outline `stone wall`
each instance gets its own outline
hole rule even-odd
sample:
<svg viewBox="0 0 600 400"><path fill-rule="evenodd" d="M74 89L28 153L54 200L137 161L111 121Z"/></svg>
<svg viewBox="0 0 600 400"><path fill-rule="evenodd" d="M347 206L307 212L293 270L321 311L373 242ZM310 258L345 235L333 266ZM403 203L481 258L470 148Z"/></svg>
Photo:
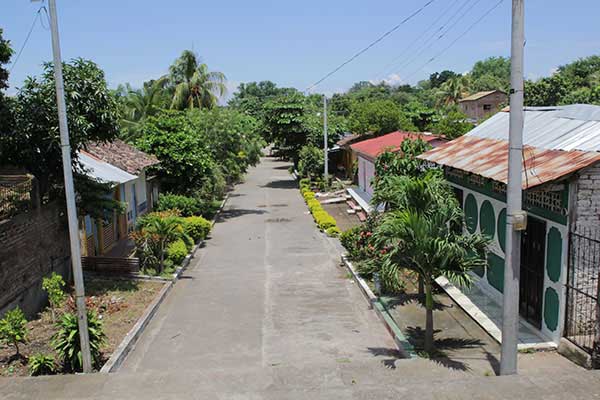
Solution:
<svg viewBox="0 0 600 400"><path fill-rule="evenodd" d="M41 288L42 278L55 271L63 275L70 282L69 242L65 211L57 204L49 204L0 222L0 315L18 305L30 316L36 313L45 305L47 300L45 293Z"/></svg>
<svg viewBox="0 0 600 400"><path fill-rule="evenodd" d="M589 168L582 170L579 174L579 178L577 182L576 208L575 221L574 221L576 230L600 229L600 163Z"/></svg>

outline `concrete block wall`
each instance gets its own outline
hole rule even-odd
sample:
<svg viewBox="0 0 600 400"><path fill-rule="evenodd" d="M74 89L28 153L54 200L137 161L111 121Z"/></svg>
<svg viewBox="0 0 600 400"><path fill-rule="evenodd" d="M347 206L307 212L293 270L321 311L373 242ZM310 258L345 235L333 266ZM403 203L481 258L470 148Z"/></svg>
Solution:
<svg viewBox="0 0 600 400"><path fill-rule="evenodd" d="M69 245L68 232L65 212L60 205L53 203L28 212L17 215L0 223L0 316L17 305L21 307L26 314L30 316L38 312L46 303L46 294L41 288L42 278L55 271L63 275L66 281L70 281Z"/></svg>
<svg viewBox="0 0 600 400"><path fill-rule="evenodd" d="M583 170L579 174L579 178L577 182L576 208L575 227L577 231L593 229L600 232L600 163Z"/></svg>

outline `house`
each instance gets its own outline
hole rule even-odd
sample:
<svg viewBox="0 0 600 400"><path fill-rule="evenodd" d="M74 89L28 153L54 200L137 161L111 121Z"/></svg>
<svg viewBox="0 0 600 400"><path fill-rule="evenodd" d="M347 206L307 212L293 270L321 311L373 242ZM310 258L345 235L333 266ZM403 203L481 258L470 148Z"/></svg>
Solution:
<svg viewBox="0 0 600 400"><path fill-rule="evenodd" d="M350 146L354 143L371 138L372 136L367 134L363 135L346 133L340 140L338 140L333 148L329 149L328 153L330 166L334 166L329 170L346 179L353 179L355 162L357 162L356 154L352 150Z"/></svg>
<svg viewBox="0 0 600 400"><path fill-rule="evenodd" d="M358 188L369 197L373 195L372 180L375 175L375 161L378 155L388 150L398 152L403 141L407 139L421 139L427 142L433 147L435 147L446 141L439 136L429 133L417 133L396 131L385 135L362 141L349 145L358 163Z"/></svg>
<svg viewBox="0 0 600 400"><path fill-rule="evenodd" d="M489 91L484 91L473 94L458 101L461 109L472 121L476 122L498 111L500 107L508 102L508 97L506 93L500 90L493 90Z"/></svg>
<svg viewBox="0 0 600 400"><path fill-rule="evenodd" d="M109 143L98 143L88 144L87 148L79 153L78 158L83 167L90 176L100 181L112 184L112 192L108 195L119 201L126 203L126 213L118 216L116 212L105 221L93 221L89 215L83 218L82 241L82 256L96 256L109 254L115 248L128 242L128 233L134 229L137 218L151 210L158 200L159 185L155 178L147 173L147 169L152 166L158 164L158 160L153 156L147 154L120 140L116 140Z"/></svg>
<svg viewBox="0 0 600 400"><path fill-rule="evenodd" d="M523 164L523 208L528 214L527 228L522 234L519 308L521 317L519 342L526 345L529 341L548 342L556 346L565 338L577 348L591 353L597 315L595 309L598 299L598 279L600 271L600 242L596 232L600 227L600 107L588 105L569 105L569 106L525 108ZM485 269L475 272L476 291L489 300L482 301L472 298L473 303L481 305L486 302L496 310L501 310L505 256L506 192L508 165L509 112L502 111L485 121L464 136L422 154L419 158L442 166L445 174L465 212L467 232L487 235L492 241L489 247L488 265ZM499 327L501 314L488 317Z"/></svg>

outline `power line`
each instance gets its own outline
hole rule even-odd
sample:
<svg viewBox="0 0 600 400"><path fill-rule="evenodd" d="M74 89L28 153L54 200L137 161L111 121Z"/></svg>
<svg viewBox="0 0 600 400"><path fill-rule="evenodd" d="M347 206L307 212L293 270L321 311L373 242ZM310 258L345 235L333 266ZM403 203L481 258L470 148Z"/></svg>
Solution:
<svg viewBox="0 0 600 400"><path fill-rule="evenodd" d="M10 70L11 73L19 60L22 53L27 44L32 33L36 23L41 14L42 8L44 7L40 7L36 13L33 22L31 26L24 42L17 55L12 63Z"/></svg>
<svg viewBox="0 0 600 400"><path fill-rule="evenodd" d="M327 74L313 84L305 90L307 92L311 90L327 79L348 64L370 49L377 44L390 35L398 29L404 24L419 14L435 0L429 0L421 7L407 17L391 29L386 32L354 55Z"/></svg>
<svg viewBox="0 0 600 400"><path fill-rule="evenodd" d="M431 48L438 42L444 38L470 11L474 9L481 0L477 0L461 13L462 10L474 0L468 0L462 4L442 26L428 38L421 49L410 58L397 66L397 72L415 62L419 57L421 55ZM442 32L437 37L438 32Z"/></svg>
<svg viewBox="0 0 600 400"><path fill-rule="evenodd" d="M435 60L449 49L467 34L480 22L498 7L505 0L499 0L494 6L489 9L479 18L472 24L461 34L446 47L436 54L425 63L406 78L408 80L413 77L416 73L420 72L425 66L429 64Z"/></svg>
<svg viewBox="0 0 600 400"><path fill-rule="evenodd" d="M396 57L389 63L378 73L376 75L376 80L378 80L384 73L388 71L390 67L394 66L398 60L399 60L430 31L430 29L434 27L452 8L452 7L461 0L453 0L455 1L448 6L424 31L414 40ZM443 25L435 31L437 32L440 31L444 25ZM467 0L468 2L472 0Z"/></svg>

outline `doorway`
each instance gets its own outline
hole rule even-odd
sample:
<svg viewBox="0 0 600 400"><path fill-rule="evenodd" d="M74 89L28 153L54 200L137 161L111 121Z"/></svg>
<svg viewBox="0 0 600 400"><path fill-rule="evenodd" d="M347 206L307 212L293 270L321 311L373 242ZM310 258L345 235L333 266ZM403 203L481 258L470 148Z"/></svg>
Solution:
<svg viewBox="0 0 600 400"><path fill-rule="evenodd" d="M522 232L521 243L521 251L519 303L519 312L524 319L539 329L541 328L543 301L544 274L545 258L546 230L546 222L530 216L528 216L527 229Z"/></svg>

